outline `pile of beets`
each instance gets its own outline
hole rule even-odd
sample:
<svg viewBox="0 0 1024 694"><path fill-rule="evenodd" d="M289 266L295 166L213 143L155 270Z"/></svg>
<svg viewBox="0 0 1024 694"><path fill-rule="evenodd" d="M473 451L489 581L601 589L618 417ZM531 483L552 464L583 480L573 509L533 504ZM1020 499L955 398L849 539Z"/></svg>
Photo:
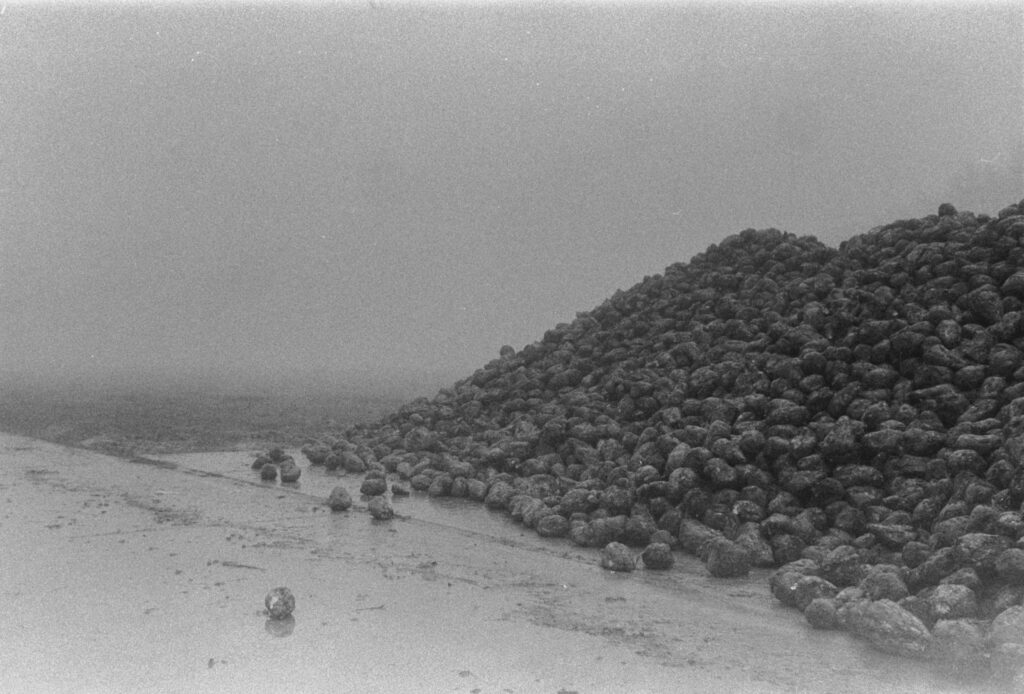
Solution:
<svg viewBox="0 0 1024 694"><path fill-rule="evenodd" d="M742 576L752 567L774 567L769 586L777 600L802 610L812 627L847 630L890 652L1002 667L1024 660L1024 201L989 217L940 206L937 215L894 222L830 248L811 237L750 228L616 295L519 351L503 346L497 359L430 399L415 400L376 424L356 427L303 448L311 462L357 472L369 469L402 476L415 491L476 499L548 537L564 537L585 547L669 545L701 555L715 576Z"/></svg>

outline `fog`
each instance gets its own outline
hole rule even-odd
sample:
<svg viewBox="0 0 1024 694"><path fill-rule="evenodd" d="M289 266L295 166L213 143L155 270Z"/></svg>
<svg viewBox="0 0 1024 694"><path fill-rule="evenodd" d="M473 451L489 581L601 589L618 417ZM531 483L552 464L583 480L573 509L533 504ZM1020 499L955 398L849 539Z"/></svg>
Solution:
<svg viewBox="0 0 1024 694"><path fill-rule="evenodd" d="M380 0L363 4L38 5L7 2L0 19L0 371L33 375L282 379L324 377L416 378L439 388L494 358L504 343L520 348L613 294L747 227L775 227L835 244L881 223L934 212L941 201L988 214L1024 196L1024 25L1020 3L741 4L393 4Z"/></svg>

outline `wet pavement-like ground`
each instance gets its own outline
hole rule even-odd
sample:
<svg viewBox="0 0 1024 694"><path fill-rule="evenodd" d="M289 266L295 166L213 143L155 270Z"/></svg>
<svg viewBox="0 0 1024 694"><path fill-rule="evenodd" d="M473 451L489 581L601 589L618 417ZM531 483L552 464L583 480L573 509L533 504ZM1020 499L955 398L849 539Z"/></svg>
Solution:
<svg viewBox="0 0 1024 694"><path fill-rule="evenodd" d="M798 613L772 603L763 571L743 580L713 580L697 560L679 553L673 570L613 574L598 568L598 552L542 538L476 503L417 495L393 500L399 517L390 522L372 521L357 493L361 477L330 473L301 461L303 476L296 485L261 482L246 452L191 454L129 460L0 433L0 582L4 603L0 642L0 692L407 692L518 693L681 692L993 692L992 686L965 681L932 665L878 654L843 634L811 630ZM293 620L267 620L262 598L274 586L289 586L298 601ZM332 513L322 504L332 486L345 483L358 502L348 513Z"/></svg>

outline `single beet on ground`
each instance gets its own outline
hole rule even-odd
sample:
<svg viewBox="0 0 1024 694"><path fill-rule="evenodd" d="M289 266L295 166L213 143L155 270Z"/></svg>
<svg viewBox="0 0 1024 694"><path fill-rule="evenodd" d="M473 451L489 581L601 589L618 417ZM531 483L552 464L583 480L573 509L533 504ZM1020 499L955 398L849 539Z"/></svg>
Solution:
<svg viewBox="0 0 1024 694"><path fill-rule="evenodd" d="M416 400L373 426L358 426L304 447L310 462L395 473L426 494L474 498L549 537L565 537L582 546L670 544L702 556L715 576L743 575L751 566L778 567L769 584L775 598L804 611L811 627L845 629L890 652L1012 669L1024 661L1024 222L1024 200L989 218L941 205L938 215L896 222L848 240L837 249L777 230L747 230L616 295L519 351L503 346L499 358L431 399Z"/></svg>

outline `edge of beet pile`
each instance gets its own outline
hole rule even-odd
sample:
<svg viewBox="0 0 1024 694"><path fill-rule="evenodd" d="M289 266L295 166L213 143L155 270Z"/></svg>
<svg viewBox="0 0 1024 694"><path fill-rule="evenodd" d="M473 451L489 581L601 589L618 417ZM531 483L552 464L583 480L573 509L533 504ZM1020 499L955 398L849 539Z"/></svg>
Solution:
<svg viewBox="0 0 1024 694"><path fill-rule="evenodd" d="M417 399L374 425L361 425L307 444L302 450L312 464L402 478L414 491L476 499L549 537L564 537L581 546L604 548L602 565L628 571L641 559L650 570L672 566L670 547L698 554L715 576L745 575L751 566L776 567L769 586L777 600L801 610L813 628L847 630L885 651L1018 673L1024 662L1024 213L1023 201L992 216L960 212L945 203L934 216L894 222L829 248L811 237L751 228L616 295L519 351L503 346L500 357L431 399ZM646 548L638 558L628 548Z"/></svg>

